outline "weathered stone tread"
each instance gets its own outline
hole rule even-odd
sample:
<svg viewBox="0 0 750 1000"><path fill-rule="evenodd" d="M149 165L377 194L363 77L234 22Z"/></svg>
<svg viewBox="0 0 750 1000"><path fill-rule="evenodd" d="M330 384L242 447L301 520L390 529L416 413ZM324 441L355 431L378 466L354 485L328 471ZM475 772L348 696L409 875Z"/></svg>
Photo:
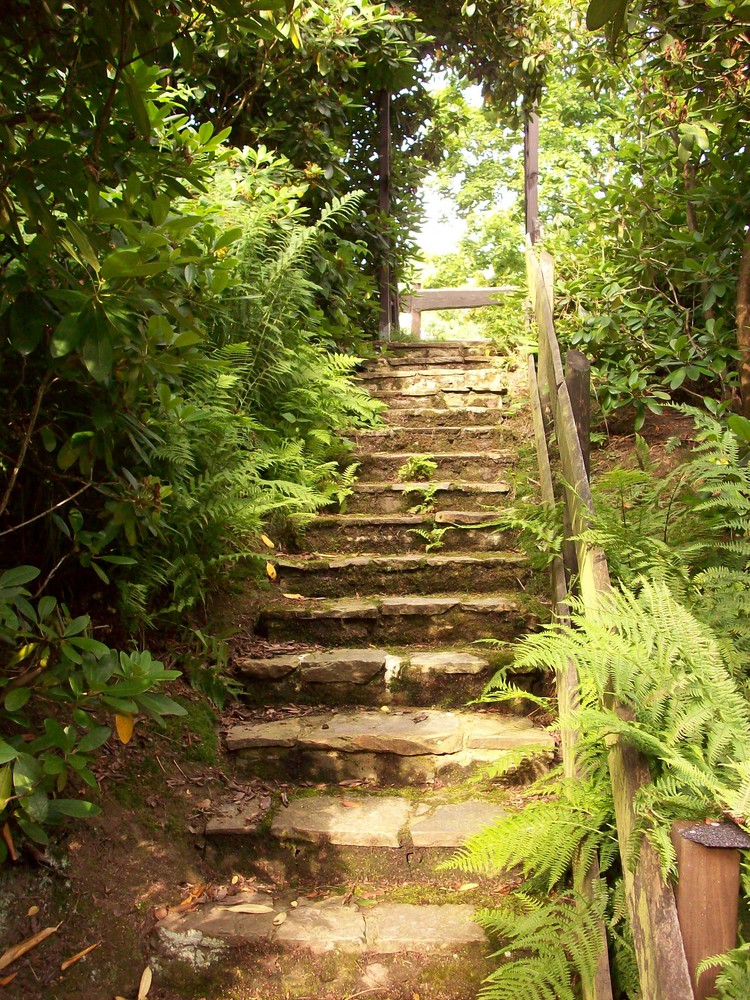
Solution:
<svg viewBox="0 0 750 1000"><path fill-rule="evenodd" d="M342 897L330 897L321 901L295 900L294 907L267 894L246 892L220 903L210 903L188 913L172 912L157 924L157 932L166 951L183 955L190 950L197 957L196 964L205 964L228 947L264 941L280 949L302 948L314 953L337 951L360 954L430 953L453 952L460 947L486 943L485 934L474 920L474 908L468 904L422 905L384 902L362 909L352 902L344 903ZM268 909L263 913L241 912L252 907Z"/></svg>

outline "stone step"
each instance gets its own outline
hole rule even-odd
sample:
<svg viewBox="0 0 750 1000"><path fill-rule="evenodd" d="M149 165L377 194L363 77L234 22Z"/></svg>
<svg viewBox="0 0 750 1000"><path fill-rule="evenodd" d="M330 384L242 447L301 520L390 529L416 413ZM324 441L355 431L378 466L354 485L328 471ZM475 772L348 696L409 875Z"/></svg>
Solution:
<svg viewBox="0 0 750 1000"><path fill-rule="evenodd" d="M433 390L425 388L396 390L374 387L367 388L372 396L382 401L394 410L420 408L462 410L469 408L491 408L498 409L504 405L505 389L471 389L467 387L461 387Z"/></svg>
<svg viewBox="0 0 750 1000"><path fill-rule="evenodd" d="M386 425L399 425L404 427L424 429L459 424L475 427L489 426L495 428L504 417L498 406L467 406L460 408L460 412L456 412L456 408L422 406L416 405L412 408L393 408L383 411L381 418ZM414 396L411 401L418 402Z"/></svg>
<svg viewBox="0 0 750 1000"><path fill-rule="evenodd" d="M408 339L388 341L379 346L386 353L392 352L397 353L408 353L414 351L422 351L426 353L448 349L455 350L475 350L479 351L489 349L495 350L493 341L487 338L475 338L464 340L451 340Z"/></svg>
<svg viewBox="0 0 750 1000"><path fill-rule="evenodd" d="M391 426L360 431L351 436L361 453L367 451L368 447L380 452L386 451L420 453L428 454L434 452L440 453L476 451L483 449L491 452L499 450L500 446L508 441L509 431L498 424L490 425L449 425L433 427L405 426Z"/></svg>
<svg viewBox="0 0 750 1000"><path fill-rule="evenodd" d="M414 847L444 849L454 849L507 815L507 810L498 803L477 799L449 802L437 796L420 796L419 801L402 796L353 793L317 794L288 799L286 804L272 808L270 835L279 839L321 843L345 847L393 848ZM265 835L269 817L259 806L237 805L231 801L215 807L206 824L205 835L255 836L260 832Z"/></svg>
<svg viewBox="0 0 750 1000"><path fill-rule="evenodd" d="M502 552L465 554L407 553L395 555L361 554L348 556L315 554L296 556L282 556L273 560L281 590L316 597L379 594L384 595L423 594L468 591L479 593L490 593L529 579L530 571L527 558L519 552Z"/></svg>
<svg viewBox="0 0 750 1000"><path fill-rule="evenodd" d="M156 925L161 947L170 955L184 959L189 955L194 966L204 966L222 958L228 948L254 944L277 950L302 949L315 954L334 952L381 955L414 953L421 955L432 953L451 956L459 949L487 947L486 935L474 918L475 910L470 904L414 904L382 902L372 906L359 906L340 895L315 901L248 890L187 912L173 911Z"/></svg>
<svg viewBox="0 0 750 1000"><path fill-rule="evenodd" d="M391 481L397 479L400 471L405 470L410 473L409 466L412 461L422 457L438 464L432 478L442 480L453 478L471 482L496 483L515 459L515 454L509 451L473 451L471 452L448 452L426 455L404 452L358 452L356 458L360 465L357 475L360 483ZM429 486L432 480L420 480L423 486Z"/></svg>
<svg viewBox="0 0 750 1000"><path fill-rule="evenodd" d="M446 529L440 538L442 545L440 552L499 551L513 543L512 533L492 527L497 518L497 512L439 511L429 515L409 514L363 515L351 514L318 516L305 530L302 540L307 551L338 552L395 552L424 551L427 541L417 531L429 532L435 527Z"/></svg>
<svg viewBox="0 0 750 1000"><path fill-rule="evenodd" d="M489 636L504 641L513 639L536 626L543 611L541 605L525 594L519 597L455 594L435 597L408 595L395 597L345 598L334 600L306 598L278 600L265 605L256 627L258 633L273 641L293 640L339 646L398 643L402 644L471 641Z"/></svg>
<svg viewBox="0 0 750 1000"><path fill-rule="evenodd" d="M343 704L368 706L399 705L439 706L443 708L460 708L479 697L491 675L501 667L510 671L517 687L535 694L546 694L547 678L540 672L519 673L513 669L511 645L502 645L477 652L477 647L405 648L334 648L329 650L277 655L264 658L236 656L232 663L233 676L243 685L243 697L252 705L320 705ZM506 703L506 710L514 714L525 714L529 702L519 699Z"/></svg>
<svg viewBox="0 0 750 1000"><path fill-rule="evenodd" d="M461 510L467 512L480 512L503 507L512 487L506 482L489 483L452 480L454 481L397 483L391 482L359 482L354 485L353 492L346 500L346 512L352 514L369 513L373 514L424 513L426 505L429 513L450 510Z"/></svg>
<svg viewBox="0 0 750 1000"><path fill-rule="evenodd" d="M495 356L491 350L484 351L445 351L432 350L422 356L418 353L401 351L397 354L391 354L382 353L375 359L366 361L363 367L364 371L380 371L388 369L395 370L402 368L449 367L463 368L467 370L475 368L486 368L491 362L491 358Z"/></svg>
<svg viewBox="0 0 750 1000"><path fill-rule="evenodd" d="M370 709L333 711L291 716L272 721L250 721L231 726L225 737L226 749L233 754L236 770L240 774L299 781L339 782L343 780L365 781L380 786L411 784L430 784L439 778L446 780L470 774L483 764L496 760L500 752L524 747L552 753L554 745L551 734L533 725L529 719L505 714L435 710L413 707L392 709L387 712Z"/></svg>
<svg viewBox="0 0 750 1000"><path fill-rule="evenodd" d="M445 368L374 368L363 372L358 378L358 382L366 388L380 395L383 391L394 390L400 392L410 392L415 390L456 392L464 394L474 390L488 390L507 395L507 376L501 369L489 368L466 369L461 366Z"/></svg>

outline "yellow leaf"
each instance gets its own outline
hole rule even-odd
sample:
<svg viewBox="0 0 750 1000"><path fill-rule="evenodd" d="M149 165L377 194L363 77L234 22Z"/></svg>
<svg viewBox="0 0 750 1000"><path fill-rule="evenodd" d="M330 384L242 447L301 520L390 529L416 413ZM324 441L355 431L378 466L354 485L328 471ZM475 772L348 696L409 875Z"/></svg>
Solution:
<svg viewBox="0 0 750 1000"><path fill-rule="evenodd" d="M479 884L475 882L468 882L470 883L465 883L459 886L457 892L465 892L473 890L479 887Z"/></svg>
<svg viewBox="0 0 750 1000"><path fill-rule="evenodd" d="M62 962L60 967L63 972L69 968L100 945L102 941L99 941L85 948L74 955L70 958Z"/></svg>
<svg viewBox="0 0 750 1000"><path fill-rule="evenodd" d="M130 741L132 737L134 728L134 720L131 716L116 714L115 717L116 730L119 739L122 744L127 745Z"/></svg>
<svg viewBox="0 0 750 1000"><path fill-rule="evenodd" d="M292 600L303 600L305 599L303 595L295 593L284 593L281 595L285 598Z"/></svg>
<svg viewBox="0 0 750 1000"><path fill-rule="evenodd" d="M272 549L276 548L275 547L275 543L265 534L261 534L260 537L262 542L268 547Z"/></svg>
<svg viewBox="0 0 750 1000"><path fill-rule="evenodd" d="M266 562L266 572L270 580L274 581L278 575L274 566L271 562Z"/></svg>
<svg viewBox="0 0 750 1000"><path fill-rule="evenodd" d="M137 996L137 1000L146 1000L152 983L152 971L149 965L147 966L142 973Z"/></svg>
<svg viewBox="0 0 750 1000"><path fill-rule="evenodd" d="M277 926L281 925L287 918L286 912L280 912L273 918L273 925Z"/></svg>

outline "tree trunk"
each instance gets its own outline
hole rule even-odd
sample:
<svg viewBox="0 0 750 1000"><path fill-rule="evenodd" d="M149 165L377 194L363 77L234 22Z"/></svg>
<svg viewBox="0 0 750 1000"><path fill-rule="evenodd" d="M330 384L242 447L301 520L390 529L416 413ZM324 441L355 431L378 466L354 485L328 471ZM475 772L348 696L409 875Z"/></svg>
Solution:
<svg viewBox="0 0 750 1000"><path fill-rule="evenodd" d="M738 278L736 313L738 347L741 357L738 363L743 416L750 418L750 227L745 234Z"/></svg>

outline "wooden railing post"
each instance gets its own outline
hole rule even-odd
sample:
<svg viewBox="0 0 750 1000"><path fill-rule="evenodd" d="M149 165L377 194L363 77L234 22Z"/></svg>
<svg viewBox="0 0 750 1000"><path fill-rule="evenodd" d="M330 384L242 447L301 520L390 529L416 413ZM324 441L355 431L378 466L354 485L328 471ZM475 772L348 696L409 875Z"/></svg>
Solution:
<svg viewBox="0 0 750 1000"><path fill-rule="evenodd" d="M702 823L675 822L672 831L672 840L677 856L678 880L675 892L678 917L696 1000L704 1000L714 995L718 968L714 965L699 976L696 969L703 960L730 950L736 946L740 877L740 850L750 849L750 837L733 823L706 824Z"/></svg>
<svg viewBox="0 0 750 1000"><path fill-rule="evenodd" d="M584 461L587 477L590 472L590 373L591 363L585 355L576 350L570 350L566 352L565 363L566 380Z"/></svg>
<svg viewBox="0 0 750 1000"><path fill-rule="evenodd" d="M411 335L416 339L420 339L421 335L421 311L417 306L416 296L414 294L410 300L411 304ZM415 293L421 289L421 284L415 284L414 287Z"/></svg>

